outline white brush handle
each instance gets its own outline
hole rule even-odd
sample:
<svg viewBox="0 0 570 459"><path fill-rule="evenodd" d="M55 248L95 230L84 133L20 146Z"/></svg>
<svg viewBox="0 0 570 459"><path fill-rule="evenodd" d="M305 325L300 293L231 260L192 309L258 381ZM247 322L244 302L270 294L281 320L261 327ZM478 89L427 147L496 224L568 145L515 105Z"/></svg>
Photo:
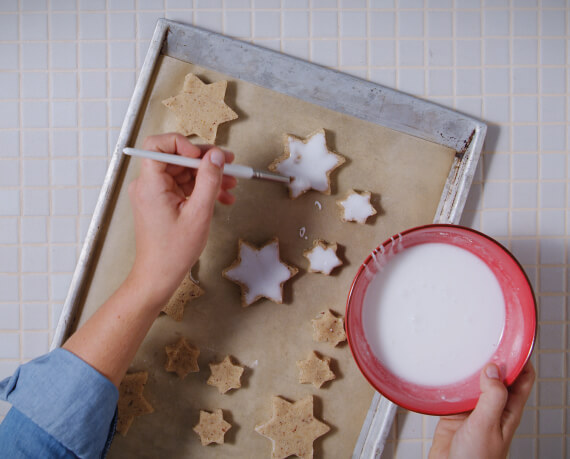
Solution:
<svg viewBox="0 0 570 459"><path fill-rule="evenodd" d="M202 159L184 157L179 155L155 152L132 148L124 148L123 151L127 155L150 159L170 164L178 165L191 168L198 169ZM250 179L254 176L254 172L253 168L247 166L232 164L224 164L224 174L240 178Z"/></svg>

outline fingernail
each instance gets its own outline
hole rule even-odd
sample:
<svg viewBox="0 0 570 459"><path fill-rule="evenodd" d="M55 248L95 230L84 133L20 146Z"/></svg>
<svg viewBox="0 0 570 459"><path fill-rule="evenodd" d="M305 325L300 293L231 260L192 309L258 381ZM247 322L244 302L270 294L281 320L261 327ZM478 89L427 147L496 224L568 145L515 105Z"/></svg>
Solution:
<svg viewBox="0 0 570 459"><path fill-rule="evenodd" d="M225 160L223 152L218 149L213 149L210 154L210 159L211 163L212 163L218 167L222 167L224 164L224 160Z"/></svg>
<svg viewBox="0 0 570 459"><path fill-rule="evenodd" d="M498 368L494 365L489 365L485 370L485 372L488 378L493 379L499 379L499 372Z"/></svg>

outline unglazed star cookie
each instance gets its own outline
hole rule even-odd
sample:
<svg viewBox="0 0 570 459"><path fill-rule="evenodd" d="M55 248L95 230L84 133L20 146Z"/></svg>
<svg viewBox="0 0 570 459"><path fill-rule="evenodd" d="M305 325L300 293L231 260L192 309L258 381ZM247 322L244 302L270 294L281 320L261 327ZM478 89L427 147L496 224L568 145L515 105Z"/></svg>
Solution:
<svg viewBox="0 0 570 459"><path fill-rule="evenodd" d="M279 240L275 237L260 248L255 247L240 238L238 248L238 257L234 263L222 272L224 277L238 284L241 288L241 301L244 308L264 297L280 305L283 301L283 284L297 273L299 269L281 261L279 253Z"/></svg>
<svg viewBox="0 0 570 459"><path fill-rule="evenodd" d="M215 143L218 125L237 118L238 116L224 101L225 92L227 87L227 81L220 81L210 84L206 84L193 74L188 74L185 78L183 90L180 94L162 101L164 105L174 112L179 122L178 132L186 136L197 135L209 143Z"/></svg>
<svg viewBox="0 0 570 459"><path fill-rule="evenodd" d="M207 381L207 384L217 387L219 392L223 394L232 389L237 389L241 387L241 377L244 371L244 367L233 363L231 358L228 354L222 362L218 363L209 363L211 375Z"/></svg>
<svg viewBox="0 0 570 459"><path fill-rule="evenodd" d="M317 342L327 342L335 346L346 340L346 336L343 318L335 316L330 310L320 313L316 318L311 320L313 331L313 340Z"/></svg>
<svg viewBox="0 0 570 459"><path fill-rule="evenodd" d="M313 397L310 395L298 401L291 403L277 396L272 397L273 407L273 415L270 420L255 427L256 432L270 439L273 445L272 454L272 459L283 459L293 455L306 459L313 458L313 443L316 439L329 431L330 427L314 417L313 412Z"/></svg>
<svg viewBox="0 0 570 459"><path fill-rule="evenodd" d="M296 363L299 370L299 382L303 384L308 383L313 384L316 388L320 388L325 382L333 380L337 377L330 368L331 359L328 357L320 357L313 351L308 355L307 359L298 361Z"/></svg>
<svg viewBox="0 0 570 459"><path fill-rule="evenodd" d="M199 422L193 429L200 437L202 445L205 446L212 443L223 444L224 442L224 434L233 426L223 419L223 413L221 409L217 409L212 413L201 410Z"/></svg>
<svg viewBox="0 0 570 459"><path fill-rule="evenodd" d="M322 240L316 240L312 249L303 251L303 256L309 260L309 272L317 272L329 275L334 269L343 264L336 254L338 247L337 243L329 244Z"/></svg>
<svg viewBox="0 0 570 459"><path fill-rule="evenodd" d="M142 372L132 373L125 375L119 386L118 415L116 430L122 435L126 435L135 417L140 416L154 412L153 408L143 396L144 387L148 378L148 373L144 371Z"/></svg>
<svg viewBox="0 0 570 459"><path fill-rule="evenodd" d="M353 221L361 224L365 224L366 220L371 216L377 213L376 209L370 204L371 192L363 192L359 193L353 190L350 190L347 196L344 200L338 200L336 201L341 210L341 220L346 222Z"/></svg>
<svg viewBox="0 0 570 459"><path fill-rule="evenodd" d="M199 367L197 361L200 351L196 348L188 343L184 338L180 338L176 343L166 346L167 361L165 365L166 372L175 372L179 377L183 379L191 372L199 372Z"/></svg>
<svg viewBox="0 0 570 459"><path fill-rule="evenodd" d="M332 171L344 163L346 159L327 147L324 129L320 129L304 139L288 134L284 134L284 154L268 166L270 170L292 178L288 186L290 198L296 198L307 191L313 189L328 195L331 191L330 175Z"/></svg>
<svg viewBox="0 0 570 459"><path fill-rule="evenodd" d="M182 321L183 318L184 308L187 303L203 295L205 292L201 287L192 280L190 273L187 273L181 284L161 311L177 321Z"/></svg>

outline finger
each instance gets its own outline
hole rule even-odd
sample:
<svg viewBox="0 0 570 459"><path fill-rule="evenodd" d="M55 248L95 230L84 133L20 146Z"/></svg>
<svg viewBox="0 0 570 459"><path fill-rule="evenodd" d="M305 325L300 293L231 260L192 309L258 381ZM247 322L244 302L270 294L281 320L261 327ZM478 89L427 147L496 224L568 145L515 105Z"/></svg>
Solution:
<svg viewBox="0 0 570 459"><path fill-rule="evenodd" d="M193 179L195 175L190 169L184 168L181 172L174 177L175 180L178 185L181 185L187 183Z"/></svg>
<svg viewBox="0 0 570 459"><path fill-rule="evenodd" d="M505 408L503 416L503 429L504 435L511 437L514 433L520 422L523 413L524 407L528 399L535 381L536 374L532 364L529 360L520 374L509 389L509 396Z"/></svg>
<svg viewBox="0 0 570 459"><path fill-rule="evenodd" d="M195 183L196 182L192 181L181 185L180 187L186 197L190 196L194 189Z"/></svg>
<svg viewBox="0 0 570 459"><path fill-rule="evenodd" d="M200 156L201 150L190 142L186 137L178 133L170 133L146 137L143 143L143 149L165 153L176 154L183 156L196 158ZM166 163L156 161L152 161L143 165L143 169L151 171L161 172L166 171L169 167L169 173L176 174L181 166L173 166Z"/></svg>
<svg viewBox="0 0 570 459"><path fill-rule="evenodd" d="M237 184L237 180L235 177L231 176L224 175L222 179L222 181L221 188L225 190L234 189Z"/></svg>
<svg viewBox="0 0 570 459"><path fill-rule="evenodd" d="M196 178L193 192L188 202L183 211L185 215L191 216L195 224L200 225L205 225L202 230L207 229L212 214L215 201L219 193L221 188L224 160L224 154L217 148L213 148L206 153L201 163ZM200 223L199 219L203 220Z"/></svg>
<svg viewBox="0 0 570 459"><path fill-rule="evenodd" d="M234 195L233 195L227 191L223 190L222 189L218 195L217 200L221 203L226 205L230 205L234 203L236 199Z"/></svg>
<svg viewBox="0 0 570 459"><path fill-rule="evenodd" d="M217 146L209 144L205 144L207 145L196 145L201 151L201 156L204 156L207 152L213 148L217 148L219 150L223 152L225 158L224 163L230 163L234 161L235 156L231 151L223 149Z"/></svg>
<svg viewBox="0 0 570 459"><path fill-rule="evenodd" d="M467 422L474 428L488 431L501 427L501 421L504 408L507 401L508 393L506 388L500 378L500 373L498 367L493 364L489 364L481 371L480 380L481 395L475 408L469 417Z"/></svg>

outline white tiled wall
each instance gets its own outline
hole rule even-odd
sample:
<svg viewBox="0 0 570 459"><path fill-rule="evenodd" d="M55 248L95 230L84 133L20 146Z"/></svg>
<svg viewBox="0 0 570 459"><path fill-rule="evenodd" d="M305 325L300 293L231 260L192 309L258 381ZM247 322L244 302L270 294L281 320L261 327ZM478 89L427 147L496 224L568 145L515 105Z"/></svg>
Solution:
<svg viewBox="0 0 570 459"><path fill-rule="evenodd" d="M568 101L569 7L563 0L92 0L0 0L0 378L11 374L18 364L45 352L56 324L79 251L127 104L157 18L164 17L194 24L269 47L406 91L485 119L490 124L485 151L462 222L496 237L516 254L534 284L539 301L539 334L534 358L539 378L512 448L512 458L569 457L570 411L570 377L568 280L570 213L568 209ZM386 453L403 458L426 457L436 419L400 412ZM0 417L8 407L1 404Z"/></svg>

